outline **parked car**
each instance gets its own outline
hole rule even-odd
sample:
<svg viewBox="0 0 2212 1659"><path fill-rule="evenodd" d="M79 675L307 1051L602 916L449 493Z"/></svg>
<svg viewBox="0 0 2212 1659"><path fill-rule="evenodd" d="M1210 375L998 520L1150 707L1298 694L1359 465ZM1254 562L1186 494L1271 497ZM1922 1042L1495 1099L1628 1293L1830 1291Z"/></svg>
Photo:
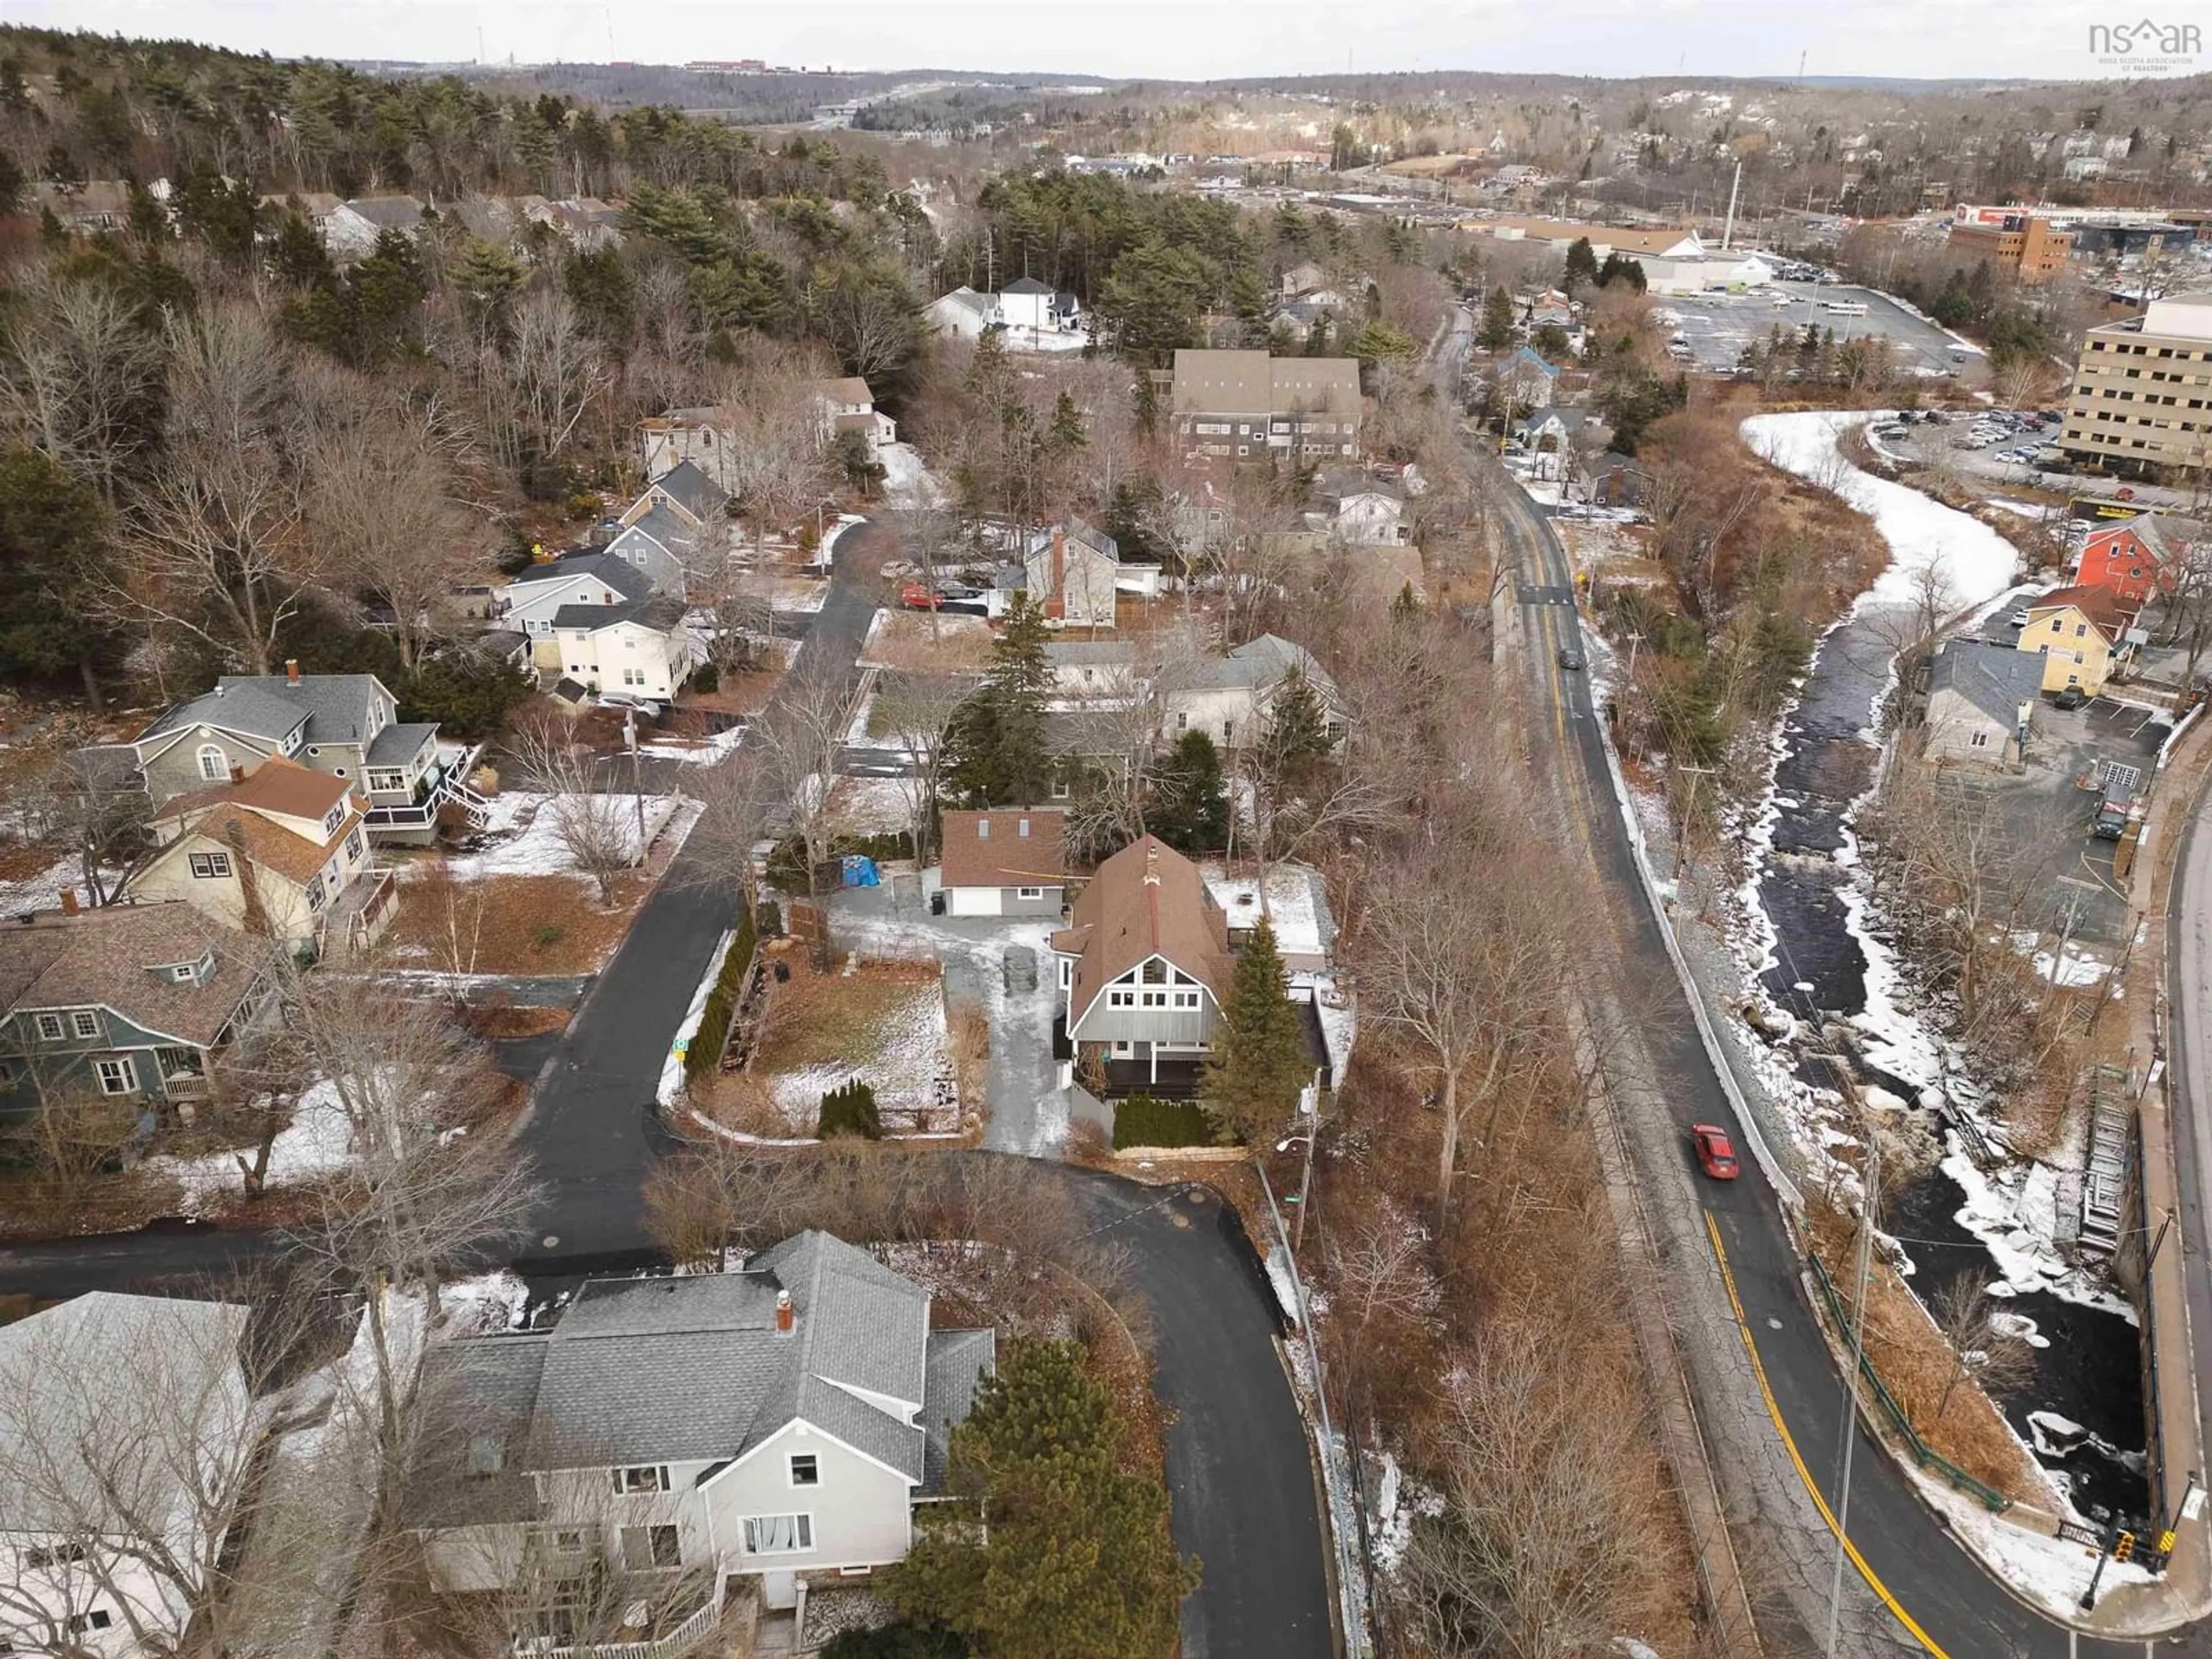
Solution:
<svg viewBox="0 0 2212 1659"><path fill-rule="evenodd" d="M2069 685L2061 689L2053 697L2054 706L2063 709L2076 709L2085 706L2092 700L2084 689L2078 685Z"/></svg>
<svg viewBox="0 0 2212 1659"><path fill-rule="evenodd" d="M1717 1126L1702 1124L1692 1127L1692 1144L1699 1165L1709 1177L1717 1180L1735 1180L1739 1175L1739 1167L1730 1139L1725 1131Z"/></svg>
<svg viewBox="0 0 2212 1659"><path fill-rule="evenodd" d="M2025 607L2014 609L2008 617L2008 625L2016 628L2025 628L2031 620L2029 611Z"/></svg>
<svg viewBox="0 0 2212 1659"><path fill-rule="evenodd" d="M2108 799L2101 800L2094 815L2090 825L2090 833L2096 838L2112 841L2121 840L2129 823L2129 810L2125 801Z"/></svg>

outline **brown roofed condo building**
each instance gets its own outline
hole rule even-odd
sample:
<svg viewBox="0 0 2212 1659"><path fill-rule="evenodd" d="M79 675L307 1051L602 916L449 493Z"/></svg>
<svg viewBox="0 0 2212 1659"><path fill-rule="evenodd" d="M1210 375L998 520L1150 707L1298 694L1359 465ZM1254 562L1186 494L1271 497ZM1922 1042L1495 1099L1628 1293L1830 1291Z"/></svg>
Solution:
<svg viewBox="0 0 2212 1659"><path fill-rule="evenodd" d="M1170 381L1172 416L1188 454L1249 459L1280 453L1298 459L1334 459L1358 455L1363 407L1357 360L1350 358L1276 358L1261 350L1185 349L1176 350Z"/></svg>
<svg viewBox="0 0 2212 1659"><path fill-rule="evenodd" d="M2212 291L2152 300L2142 319L2089 331L2083 342L2058 447L2078 457L2098 459L2138 474L2154 468L2201 469L2212 459Z"/></svg>

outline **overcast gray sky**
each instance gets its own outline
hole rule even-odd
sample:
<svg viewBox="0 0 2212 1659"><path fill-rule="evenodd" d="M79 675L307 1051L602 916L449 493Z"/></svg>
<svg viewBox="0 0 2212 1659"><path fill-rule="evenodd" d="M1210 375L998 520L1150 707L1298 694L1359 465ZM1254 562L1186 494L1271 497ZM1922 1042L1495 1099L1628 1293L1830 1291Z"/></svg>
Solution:
<svg viewBox="0 0 2212 1659"><path fill-rule="evenodd" d="M772 62L853 69L933 68L1054 71L1190 79L1359 70L1462 69L1629 76L1795 74L1802 53L1811 75L2100 78L2113 73L2090 47L2091 26L2142 19L2142 0L977 0L943 4L938 0L779 0L773 4L688 0L600 3L464 3L453 0L6 0L0 11L10 21L200 40L273 54L447 61L483 55L493 60L765 58ZM2212 21L2202 0L2154 0L2147 15L2160 21Z"/></svg>

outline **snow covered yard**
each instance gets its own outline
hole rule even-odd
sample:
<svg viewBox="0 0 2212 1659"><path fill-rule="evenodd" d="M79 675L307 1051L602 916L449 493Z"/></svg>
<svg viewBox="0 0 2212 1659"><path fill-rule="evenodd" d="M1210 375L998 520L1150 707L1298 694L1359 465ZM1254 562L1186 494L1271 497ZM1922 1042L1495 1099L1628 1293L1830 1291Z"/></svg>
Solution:
<svg viewBox="0 0 2212 1659"><path fill-rule="evenodd" d="M717 764L736 751L744 740L746 728L740 724L701 738L689 738L673 734L657 737L648 742L641 742L639 753L647 758L673 761L680 763L706 766Z"/></svg>
<svg viewBox="0 0 2212 1659"><path fill-rule="evenodd" d="M882 447L878 456L885 471L884 495L893 506L902 507L943 506L947 498L943 485L929 470L919 451L908 443L896 443Z"/></svg>
<svg viewBox="0 0 2212 1659"><path fill-rule="evenodd" d="M586 880L564 840L564 822L580 813L604 820L630 860L635 862L660 839L688 805L677 796L643 796L641 839L639 798L627 793L562 797L520 790L503 792L490 800L490 816L477 848L451 853L439 861L416 860L403 868L403 877L418 877L440 863L457 879L475 880L500 876L570 875ZM684 831L696 817L696 810L684 811Z"/></svg>
<svg viewBox="0 0 2212 1659"><path fill-rule="evenodd" d="M916 783L908 778L840 777L833 782L828 813L835 833L855 836L906 834L914 818Z"/></svg>
<svg viewBox="0 0 2212 1659"><path fill-rule="evenodd" d="M1266 913L1274 933L1278 951L1288 963L1297 959L1315 969L1325 964L1334 933L1316 871L1303 864L1282 864L1268 871ZM1210 894L1224 912L1232 930L1255 927L1262 917L1258 872L1233 874L1218 860L1201 862L1200 874Z"/></svg>
<svg viewBox="0 0 2212 1659"><path fill-rule="evenodd" d="M887 1128L952 1128L947 1029L940 977L933 968L910 963L875 963L848 974L818 975L797 963L791 979L775 988L756 1041L751 1066L793 1134L812 1135L822 1096L848 1081L859 1080L871 1087Z"/></svg>
<svg viewBox="0 0 2212 1659"><path fill-rule="evenodd" d="M326 1079L312 1085L292 1105L289 1125L278 1133L271 1144L264 1179L268 1188L297 1184L339 1172L353 1162L351 1126L335 1084ZM157 1156L145 1159L143 1168L149 1173L174 1180L182 1190L185 1212L198 1216L218 1212L242 1198L246 1188L239 1159L253 1160L256 1149L247 1147L185 1158Z"/></svg>
<svg viewBox="0 0 2212 1659"><path fill-rule="evenodd" d="M49 850L32 844L0 843L0 867L22 872L0 880L0 919L25 913L58 908L63 890L74 888L82 898L85 893L82 860L73 854L52 855ZM120 878L120 871L105 871L104 880L110 886Z"/></svg>

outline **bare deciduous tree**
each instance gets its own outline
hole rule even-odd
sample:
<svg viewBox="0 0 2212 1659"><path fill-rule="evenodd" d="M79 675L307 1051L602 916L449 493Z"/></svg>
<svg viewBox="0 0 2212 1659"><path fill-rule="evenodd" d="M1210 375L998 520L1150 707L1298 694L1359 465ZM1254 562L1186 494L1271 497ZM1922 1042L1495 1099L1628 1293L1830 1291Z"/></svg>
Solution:
<svg viewBox="0 0 2212 1659"><path fill-rule="evenodd" d="M1571 962L1562 937L1571 904L1572 884L1528 837L1507 793L1433 816L1428 845L1417 844L1376 878L1361 939L1361 978L1376 1018L1415 1039L1426 1056L1420 1069L1433 1079L1443 1121L1438 1156L1437 1201L1439 1231L1449 1215L1462 1139L1471 1131L1478 1152L1486 1150L1516 1081L1516 1068L1560 1037L1571 999Z"/></svg>
<svg viewBox="0 0 2212 1659"><path fill-rule="evenodd" d="M2034 1350L1990 1292L1990 1277L1966 1273L1948 1282L1934 1297L1929 1311L1948 1346L1944 1384L1935 1411L1936 1422L1942 1422L1959 1387L1970 1379L1993 1400L2017 1386L2033 1372Z"/></svg>
<svg viewBox="0 0 2212 1659"><path fill-rule="evenodd" d="M756 769L765 798L780 805L792 832L799 837L806 861L809 896L819 897L819 866L827 856L832 830L831 795L837 775L837 763L860 702L859 683L840 665L816 658L794 668L748 736L744 753Z"/></svg>
<svg viewBox="0 0 2212 1659"><path fill-rule="evenodd" d="M567 720L556 714L525 722L507 741L524 781L547 797L538 810L549 814L556 837L575 869L594 880L602 904L614 903L617 878L641 861L644 852L635 829L636 804L631 797L602 793L595 788L596 755L578 740Z"/></svg>
<svg viewBox="0 0 2212 1659"><path fill-rule="evenodd" d="M22 442L99 489L112 505L115 501L125 470L143 447L161 377L159 352L125 296L106 283L64 282L34 275L16 289L21 303L12 310L0 358L0 411Z"/></svg>
<svg viewBox="0 0 2212 1659"><path fill-rule="evenodd" d="M1528 1318L1492 1321L1459 1361L1426 1443L1432 1455L1425 1471L1442 1497L1441 1512L1417 1518L1404 1562L1404 1600L1428 1650L1439 1656L1510 1655L1510 1659L1569 1659L1610 1650L1620 1631L1638 1627L1652 1563L1624 1559L1652 1555L1667 1508L1654 1464L1640 1438L1647 1407L1624 1380L1577 1363L1571 1329Z"/></svg>
<svg viewBox="0 0 2212 1659"><path fill-rule="evenodd" d="M973 684L957 677L902 672L879 682L873 707L874 722L881 732L896 741L895 752L908 769L897 781L918 860L927 860L934 807L941 790L945 766L945 736L958 709L973 693Z"/></svg>

